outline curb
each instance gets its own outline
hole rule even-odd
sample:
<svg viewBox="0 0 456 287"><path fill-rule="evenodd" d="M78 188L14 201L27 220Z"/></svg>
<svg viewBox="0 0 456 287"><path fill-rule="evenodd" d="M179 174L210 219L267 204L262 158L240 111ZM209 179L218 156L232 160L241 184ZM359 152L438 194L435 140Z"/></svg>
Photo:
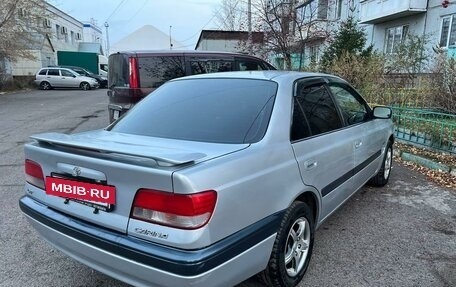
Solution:
<svg viewBox="0 0 456 287"><path fill-rule="evenodd" d="M439 171L451 174L452 176L456 176L456 167L452 167L432 160L425 157L420 156L413 154L405 152L401 152L400 150L396 150L395 155L401 158L402 160L412 162L430 169Z"/></svg>

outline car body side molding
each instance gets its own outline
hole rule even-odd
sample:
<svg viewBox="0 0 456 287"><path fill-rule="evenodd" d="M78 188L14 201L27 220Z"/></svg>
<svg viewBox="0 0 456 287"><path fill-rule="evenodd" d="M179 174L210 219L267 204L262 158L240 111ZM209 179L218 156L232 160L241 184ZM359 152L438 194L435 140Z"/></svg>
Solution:
<svg viewBox="0 0 456 287"><path fill-rule="evenodd" d="M327 195L337 188L339 186L345 182L363 169L376 159L381 155L381 150L379 150L367 159L357 166L329 184L322 189L322 195L323 197Z"/></svg>

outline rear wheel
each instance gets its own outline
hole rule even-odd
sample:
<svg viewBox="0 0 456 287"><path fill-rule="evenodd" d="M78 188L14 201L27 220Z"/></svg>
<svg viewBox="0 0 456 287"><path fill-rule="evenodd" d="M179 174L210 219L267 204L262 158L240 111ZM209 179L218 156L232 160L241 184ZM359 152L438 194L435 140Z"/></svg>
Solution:
<svg viewBox="0 0 456 287"><path fill-rule="evenodd" d="M52 87L49 82L45 81L44 81L40 83L40 88L43 90L50 90Z"/></svg>
<svg viewBox="0 0 456 287"><path fill-rule="evenodd" d="M280 225L267 268L263 272L260 276L265 283L270 286L290 287L295 286L301 281L306 271L309 264L312 252L314 239L314 220L312 215L312 211L304 202L294 202L288 209Z"/></svg>
<svg viewBox="0 0 456 287"><path fill-rule="evenodd" d="M82 82L80 85L80 88L83 90L90 90L91 88L90 84L86 82Z"/></svg>
<svg viewBox="0 0 456 287"><path fill-rule="evenodd" d="M391 172L393 156L393 152L392 143L393 142L389 141L386 148L385 153L383 160L382 166L376 175L370 179L369 184L373 186L381 187L387 184L388 183Z"/></svg>

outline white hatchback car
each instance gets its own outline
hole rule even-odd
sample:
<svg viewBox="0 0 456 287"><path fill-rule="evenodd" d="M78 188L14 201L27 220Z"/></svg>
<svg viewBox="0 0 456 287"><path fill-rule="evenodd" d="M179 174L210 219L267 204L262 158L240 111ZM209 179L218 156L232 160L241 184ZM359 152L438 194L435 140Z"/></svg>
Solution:
<svg viewBox="0 0 456 287"><path fill-rule="evenodd" d="M44 90L48 90L54 88L80 88L84 90L89 90L93 88L97 88L99 86L98 82L94 79L89 77L83 76L70 69L66 68L52 67L45 68L41 68L38 72L35 77L35 82L40 88Z"/></svg>

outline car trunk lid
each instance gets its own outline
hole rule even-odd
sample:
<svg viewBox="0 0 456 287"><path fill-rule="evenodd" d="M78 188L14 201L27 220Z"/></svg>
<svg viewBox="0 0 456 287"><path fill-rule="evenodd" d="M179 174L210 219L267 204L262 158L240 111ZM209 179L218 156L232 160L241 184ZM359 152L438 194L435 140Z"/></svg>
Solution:
<svg viewBox="0 0 456 287"><path fill-rule="evenodd" d="M223 144L201 143L123 134L100 130L96 131L70 135L55 133L48 133L31 136L36 141L25 146L25 157L37 163L42 167L44 177L48 184L56 178L63 179L66 183L78 185L73 191L80 186L90 186L87 188L103 188L108 186L115 189L115 203L110 205L65 198L71 195L62 193L62 197L48 194L43 190L29 184L25 187L28 195L50 207L61 212L98 225L124 233L126 232L132 204L136 193L139 189L148 188L173 193L172 172L201 162L246 148L249 144Z"/></svg>

